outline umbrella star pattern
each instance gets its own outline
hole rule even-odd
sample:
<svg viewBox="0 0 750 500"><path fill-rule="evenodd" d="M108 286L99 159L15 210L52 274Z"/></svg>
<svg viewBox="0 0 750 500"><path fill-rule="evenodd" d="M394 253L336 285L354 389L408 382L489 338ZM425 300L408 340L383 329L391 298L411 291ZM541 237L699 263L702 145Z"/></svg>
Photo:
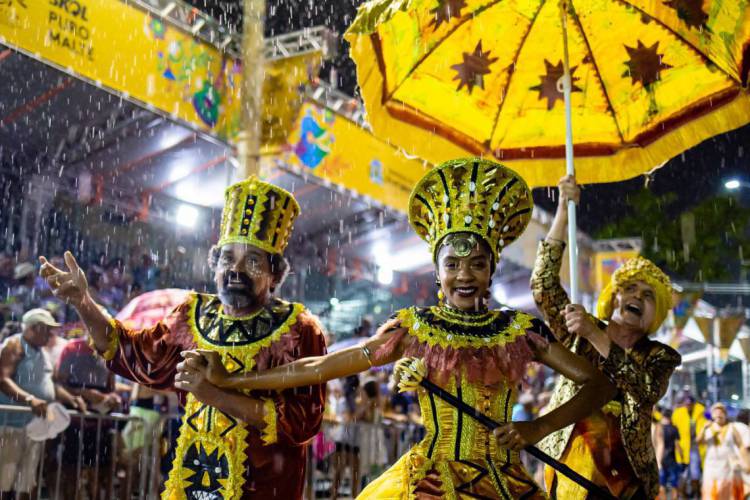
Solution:
<svg viewBox="0 0 750 500"><path fill-rule="evenodd" d="M545 58L546 75L542 75L540 84L529 89L539 91L539 100L547 98L547 109L552 110L557 100L564 102L564 96L558 85L564 73L564 68L562 60L555 66ZM582 92L582 89L574 84L580 78L573 76L577 67L571 67L571 91L576 92Z"/></svg>
<svg viewBox="0 0 750 500"><path fill-rule="evenodd" d="M430 23L434 30L438 30L442 23L449 23L454 18L461 18L461 10L467 6L465 0L439 0L438 6L430 10L430 13L434 15L434 19Z"/></svg>
<svg viewBox="0 0 750 500"><path fill-rule="evenodd" d="M678 18L682 20L689 28L708 29L705 23L709 20L709 15L703 11L703 0L670 0L663 3L667 6L675 10L676 10Z"/></svg>
<svg viewBox="0 0 750 500"><path fill-rule="evenodd" d="M458 74L452 80L460 80L457 90L461 90L465 84L471 94L475 85L484 89L484 83L483 76L491 73L489 66L499 58L489 58L490 51L483 52L482 47L482 42L480 40L472 53L463 52L463 63L453 65L451 68L457 71Z"/></svg>
<svg viewBox="0 0 750 500"><path fill-rule="evenodd" d="M359 87L373 132L408 153L434 164L469 154L492 157L518 171L531 186L555 185L566 164L566 113L560 81L566 31L574 82L570 100L577 181L584 183L613 182L641 175L700 142L750 123L750 0L569 0L567 30L563 30L559 2L536 0L366 0L346 34L357 69Z"/></svg>
<svg viewBox="0 0 750 500"><path fill-rule="evenodd" d="M665 70L673 67L662 61L663 55L658 53L658 46L659 42L655 42L651 47L647 47L639 40L636 47L632 47L624 46L631 59L625 63L629 69L622 76L630 76L633 84L639 81L646 89L650 89L651 85L659 80L661 70Z"/></svg>

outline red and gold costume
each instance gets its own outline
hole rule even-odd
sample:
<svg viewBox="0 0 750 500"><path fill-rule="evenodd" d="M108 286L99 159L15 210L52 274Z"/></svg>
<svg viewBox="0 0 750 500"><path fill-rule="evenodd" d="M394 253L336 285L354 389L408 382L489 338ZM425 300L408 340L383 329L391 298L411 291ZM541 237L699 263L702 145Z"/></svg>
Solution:
<svg viewBox="0 0 750 500"><path fill-rule="evenodd" d="M573 425L552 434L539 443L541 449L595 483L608 488L617 498L654 498L658 493L658 469L651 436L651 416L653 407L666 392L671 374L681 361L680 355L670 347L644 336L630 349L624 349L612 342L608 357L604 359L589 341L568 331L561 313L570 302L558 278L565 244L557 242L541 241L531 281L534 298L557 339L566 347L586 358L605 373L619 390L615 399L588 417ZM600 318L608 319L612 313L612 300L618 287L635 280L644 281L653 287L655 294L655 318L647 333L653 333L663 322L671 304L671 286L668 277L646 258L637 257L624 263L615 273L599 299L597 312ZM588 498L585 489L548 467L544 476L550 494L557 498ZM548 409L553 409L565 403L578 392L579 387L571 380L560 377ZM603 330L607 326L599 321L599 327Z"/></svg>
<svg viewBox="0 0 750 500"><path fill-rule="evenodd" d="M411 308L400 311L397 315L408 332L402 335L394 335L376 355L388 357L399 344L405 345L404 356L415 356L423 359L428 369L427 378L463 401L500 423L511 422L513 404L517 401L519 380L533 356L531 343L543 343L552 340L551 334L542 322L524 313L507 309L475 313L463 313L445 306L435 306L430 308ZM518 498L543 499L547 496L525 470L517 453L499 447L491 432L473 418L436 396L420 388L417 393L427 435L395 464L363 490L358 499L514 499Z"/></svg>
<svg viewBox="0 0 750 500"><path fill-rule="evenodd" d="M319 431L324 403L324 386L318 385L279 392L251 391L248 396L264 400L264 424L261 429L250 426L215 408L204 404L188 393L184 399L185 411L177 444L176 456L162 498L171 499L301 498L304 484L307 444ZM305 357L325 354L323 331L317 320L302 305L275 299L254 313L244 317L232 317L224 314L221 302L215 295L192 293L186 302L153 328L134 331L113 320L114 332L109 349L103 355L113 371L142 385L161 390L173 390L177 364L182 360L180 353L185 350L208 349L219 352L229 372L264 370ZM251 179L228 187L219 244L246 243L273 253L283 252L299 207L290 194L272 185Z"/></svg>

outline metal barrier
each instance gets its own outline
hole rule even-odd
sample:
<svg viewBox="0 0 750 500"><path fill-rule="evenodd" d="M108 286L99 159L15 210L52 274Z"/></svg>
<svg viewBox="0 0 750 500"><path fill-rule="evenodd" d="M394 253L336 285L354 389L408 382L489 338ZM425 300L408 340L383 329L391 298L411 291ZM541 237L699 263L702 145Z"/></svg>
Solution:
<svg viewBox="0 0 750 500"><path fill-rule="evenodd" d="M127 425L139 425L146 429L144 420L138 417L116 413L104 415L93 413L82 414L76 411L69 410L72 419L69 427L55 438L32 446L41 447L35 486L37 499L54 499L83 498L87 485L88 493L85 497L91 499L133 498L136 493L139 500L158 498L158 490L163 482L160 476L160 449L162 418L151 436L146 436L145 444L137 455L137 461L133 460L134 456L127 457L123 452L122 429ZM0 436L9 436L8 424L11 415L26 414L32 413L28 406L0 405ZM17 460L22 457L9 457L6 450L0 457L0 465L4 465L8 459ZM66 450L66 445L75 448L74 464ZM74 445L70 444L71 437L78 440ZM94 460L85 460L86 453ZM74 469L76 478L69 477ZM138 484L134 487L134 478ZM68 482L75 480L75 485Z"/></svg>
<svg viewBox="0 0 750 500"><path fill-rule="evenodd" d="M308 451L307 460L305 498L311 500L317 498L327 498L326 493L333 493L337 463L344 458L340 455L345 445L360 447L357 453L345 458L356 459L355 464L343 465L345 471L339 470L341 482L338 489L339 495L350 496L356 483L367 483L378 476L395 462L423 437L424 429L421 425L385 420L379 424L359 422L347 424L349 436L339 443L339 451L333 450L320 451L319 446L335 446L336 440L335 430L342 424L325 421L320 431L325 440L316 439ZM385 450L385 456L381 458L373 455L375 447ZM365 465L371 465L371 470L363 470ZM360 484L357 484L357 491L361 491Z"/></svg>
<svg viewBox="0 0 750 500"><path fill-rule="evenodd" d="M157 500L166 477L162 475L162 442L174 443L173 426L167 424L178 416L162 415L145 441L145 445L134 455L124 453L123 429L127 425L140 425L147 429L146 422L140 417L116 413L105 415L93 413L82 414L76 411L69 410L72 420L69 428L53 440L39 442L41 456L37 468L34 488L38 500L98 499ZM377 465L369 470L362 470L348 463L340 469L340 492L350 492L357 481L373 479L402 456L410 447L421 439L424 429L417 424L386 421L380 424L356 423L347 424L351 435L346 444L359 446L359 454L350 456L365 465ZM343 457L336 455L334 433L339 423L324 422L319 440L308 451L305 498L310 499L318 498L331 490L336 467L335 460ZM22 406L0 405L0 436L4 436L10 415L31 414L31 408ZM64 450L72 435L77 439L75 457L71 459ZM8 457L6 446L0 441L0 467ZM376 446L385 452L374 461L368 457ZM327 445L331 449L320 450L321 445ZM93 460L87 463L87 453Z"/></svg>

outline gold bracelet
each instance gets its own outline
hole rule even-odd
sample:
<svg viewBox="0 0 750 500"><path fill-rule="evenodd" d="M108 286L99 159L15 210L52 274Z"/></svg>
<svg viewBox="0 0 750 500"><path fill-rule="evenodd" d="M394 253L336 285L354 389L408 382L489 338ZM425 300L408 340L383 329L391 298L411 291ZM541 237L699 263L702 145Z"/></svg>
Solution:
<svg viewBox="0 0 750 500"><path fill-rule="evenodd" d="M372 367L373 363L371 357L371 352L369 348L365 345L361 345L361 349L367 360L370 367Z"/></svg>

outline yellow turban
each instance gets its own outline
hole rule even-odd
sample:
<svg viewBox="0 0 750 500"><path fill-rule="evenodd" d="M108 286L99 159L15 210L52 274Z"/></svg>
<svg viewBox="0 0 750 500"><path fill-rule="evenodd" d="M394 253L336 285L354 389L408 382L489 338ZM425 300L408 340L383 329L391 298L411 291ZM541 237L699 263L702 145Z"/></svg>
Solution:
<svg viewBox="0 0 750 500"><path fill-rule="evenodd" d="M638 256L627 261L615 271L609 284L604 288L597 302L597 317L604 319L609 319L613 312L613 301L618 289L630 282L637 281L642 281L653 287L655 294L655 314L654 319L648 330L649 334L653 333L661 326L667 315L672 303L671 284L669 277L651 261L641 256Z"/></svg>

